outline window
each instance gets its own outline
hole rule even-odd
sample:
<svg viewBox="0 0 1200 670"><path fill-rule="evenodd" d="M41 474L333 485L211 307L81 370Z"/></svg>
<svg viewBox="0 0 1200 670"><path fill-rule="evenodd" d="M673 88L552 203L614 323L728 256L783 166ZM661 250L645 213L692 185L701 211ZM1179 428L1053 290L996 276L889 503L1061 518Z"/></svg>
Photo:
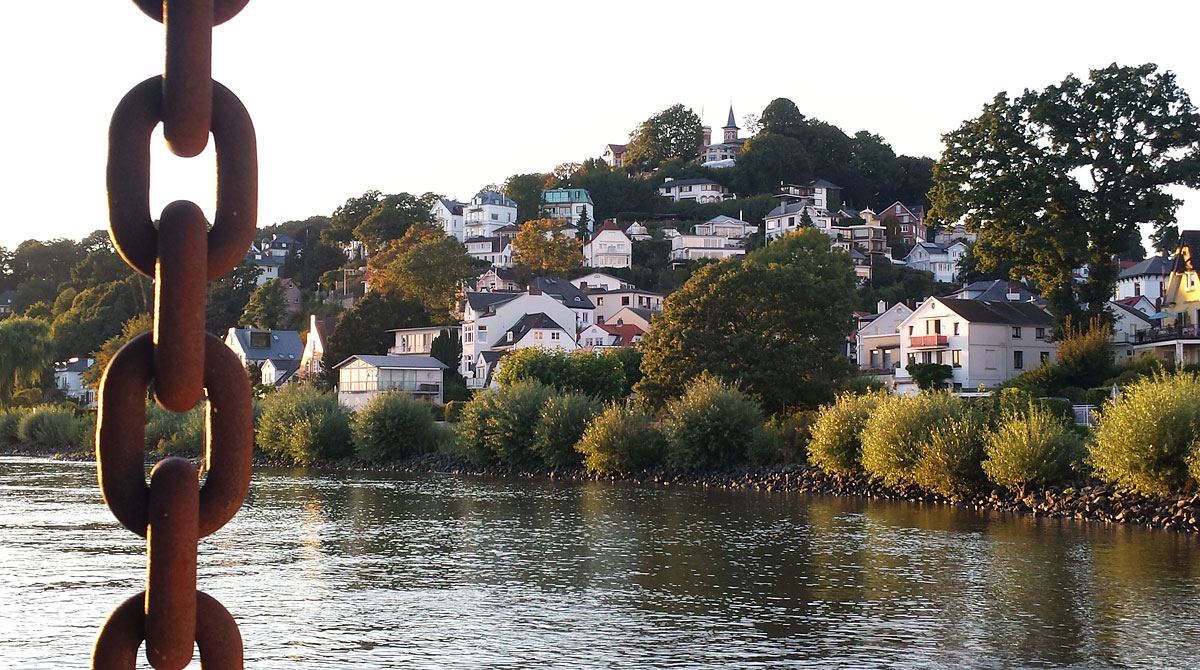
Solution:
<svg viewBox="0 0 1200 670"><path fill-rule="evenodd" d="M498 214L494 213L491 214L491 219L494 220L498 220Z"/></svg>
<svg viewBox="0 0 1200 670"><path fill-rule="evenodd" d="M560 333L556 331L551 333L551 340L559 340L560 338L561 333Z"/></svg>
<svg viewBox="0 0 1200 670"><path fill-rule="evenodd" d="M1012 339L1021 339L1022 335L1021 331L1021 327L1017 326L1012 326Z"/></svg>
<svg viewBox="0 0 1200 670"><path fill-rule="evenodd" d="M953 334L956 336L960 334L960 323L956 321L953 325Z"/></svg>
<svg viewBox="0 0 1200 670"><path fill-rule="evenodd" d="M917 362L916 355L915 353L909 353L908 356L908 363L909 365L914 364Z"/></svg>
<svg viewBox="0 0 1200 670"><path fill-rule="evenodd" d="M915 326L911 325L908 328L908 333L910 337L914 334L914 327Z"/></svg>
<svg viewBox="0 0 1200 670"><path fill-rule="evenodd" d="M249 334L249 344L250 348L270 348L271 342L270 333L266 331L251 331Z"/></svg>
<svg viewBox="0 0 1200 670"><path fill-rule="evenodd" d="M951 361L952 367L956 368L961 367L961 350L951 350Z"/></svg>
<svg viewBox="0 0 1200 670"><path fill-rule="evenodd" d="M624 307L625 306L630 304L630 300L629 296L623 296L621 299L621 303Z"/></svg>
<svg viewBox="0 0 1200 670"><path fill-rule="evenodd" d="M1023 351L1017 350L1013 352L1013 367L1018 370L1023 369Z"/></svg>
<svg viewBox="0 0 1200 670"><path fill-rule="evenodd" d="M1048 363L1050 358L1050 352L1046 351L1042 351L1040 354L1040 363L1044 365Z"/></svg>
<svg viewBox="0 0 1200 670"><path fill-rule="evenodd" d="M605 303L603 303L604 298L602 297L597 297L596 302L597 306L601 306Z"/></svg>
<svg viewBox="0 0 1200 670"><path fill-rule="evenodd" d="M1035 329L1035 337L1038 339L1045 339L1045 327L1039 327Z"/></svg>
<svg viewBox="0 0 1200 670"><path fill-rule="evenodd" d="M534 335L533 339L536 340L542 340L543 338L543 332L539 330L540 331L534 331Z"/></svg>
<svg viewBox="0 0 1200 670"><path fill-rule="evenodd" d="M477 330L478 332L477 341L483 343L487 341L487 326L479 326Z"/></svg>
<svg viewBox="0 0 1200 670"><path fill-rule="evenodd" d="M928 351L924 351L922 354L922 362L927 364L933 362L932 356L932 352Z"/></svg>
<svg viewBox="0 0 1200 670"><path fill-rule="evenodd" d="M1134 282L1134 296L1140 296L1141 294L1141 286L1140 282Z"/></svg>

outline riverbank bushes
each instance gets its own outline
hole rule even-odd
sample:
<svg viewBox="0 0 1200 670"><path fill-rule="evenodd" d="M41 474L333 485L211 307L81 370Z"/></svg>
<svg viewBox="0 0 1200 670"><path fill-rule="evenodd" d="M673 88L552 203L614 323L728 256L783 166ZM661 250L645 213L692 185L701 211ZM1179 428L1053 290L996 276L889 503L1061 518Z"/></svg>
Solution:
<svg viewBox="0 0 1200 670"><path fill-rule="evenodd" d="M258 419L255 437L259 448L268 455L287 459L302 465L343 458L352 453L348 412L338 404L336 394L320 392L310 385L288 385L265 397L261 403L262 409Z"/></svg>
<svg viewBox="0 0 1200 670"><path fill-rule="evenodd" d="M354 413L349 427L356 455L365 462L376 463L405 459L433 451L437 444L437 431L431 405L405 393L384 393L374 397L361 409Z"/></svg>
<svg viewBox="0 0 1200 670"><path fill-rule="evenodd" d="M579 393L569 393L559 396L551 397L543 407L542 414L535 427L532 449L549 467L579 467L582 462L582 454L574 448L579 443L587 427L604 408L600 401L590 396Z"/></svg>
<svg viewBox="0 0 1200 670"><path fill-rule="evenodd" d="M684 395L667 402L661 428L667 445L666 460L669 465L685 471L714 470L745 462L752 453L760 453L764 450L762 445L768 439L762 414L753 399L714 376L703 374L686 387Z"/></svg>
<svg viewBox="0 0 1200 670"><path fill-rule="evenodd" d="M598 473L628 472L647 468L661 464L665 446L661 434L653 424L654 419L650 413L630 402L610 404L585 430L576 448L583 456L583 463L589 472Z"/></svg>
<svg viewBox="0 0 1200 670"><path fill-rule="evenodd" d="M22 415L17 428L18 437L21 443L56 448L72 447L83 442L87 425L70 409L51 406L42 406Z"/></svg>

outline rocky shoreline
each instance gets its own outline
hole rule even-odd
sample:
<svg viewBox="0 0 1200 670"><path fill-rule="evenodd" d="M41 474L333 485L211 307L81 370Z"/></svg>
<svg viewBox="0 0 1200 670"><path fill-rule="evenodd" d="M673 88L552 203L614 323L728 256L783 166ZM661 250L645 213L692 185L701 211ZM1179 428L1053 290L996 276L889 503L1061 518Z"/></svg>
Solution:
<svg viewBox="0 0 1200 670"><path fill-rule="evenodd" d="M699 474L656 469L630 473L620 476L591 474L583 469L522 468L506 466L477 467L445 454L430 454L412 460L382 465L367 464L351 459L313 466L321 469L451 474L500 478L619 482L645 486L681 486L711 489L783 492L953 505L973 509L1045 518L1085 520L1108 524L1137 525L1174 532L1200 533L1200 494L1193 491L1164 497L1145 496L1098 481L1077 482L1074 486L1058 486L1029 491L1022 498L1001 488L983 492L963 500L953 500L912 487L893 489L871 481L864 475L828 475L813 466L788 466L764 468L744 468L716 473ZM0 455L38 456L75 460L92 460L90 450L65 454L33 448L10 448L0 451ZM255 467L295 467L292 463L255 453Z"/></svg>

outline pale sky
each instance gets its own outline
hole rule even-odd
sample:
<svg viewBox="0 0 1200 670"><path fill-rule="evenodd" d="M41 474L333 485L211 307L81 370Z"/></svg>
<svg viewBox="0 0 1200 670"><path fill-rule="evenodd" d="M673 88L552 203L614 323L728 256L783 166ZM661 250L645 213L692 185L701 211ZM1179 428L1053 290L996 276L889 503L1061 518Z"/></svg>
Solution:
<svg viewBox="0 0 1200 670"><path fill-rule="evenodd" d="M718 136L731 102L739 122L777 97L791 98L805 115L826 120L850 134L865 129L883 136L898 154L938 156L942 135L976 114L998 92L1042 87L1114 62L1129 66L1151 61L1172 72L1200 105L1200 53L1195 38L1200 2L961 2L630 1L588 2L412 2L396 0L252 0L241 14L215 30L213 74L245 102L257 127L260 170L260 226L330 213L344 201L367 190L433 192L462 199L514 173L550 171L556 164L599 156L606 142L624 143L636 123L677 102L694 109ZM108 224L104 184L108 122L115 104L133 85L163 68L163 29L127 0L4 1L0 51L5 86L0 116L0 246L14 247L24 239L79 238ZM171 199L192 199L211 215L214 189L212 150L194 159L175 158L155 139L153 146L151 210L155 216ZM1182 228L1200 228L1200 193L1179 191L1190 202L1179 211Z"/></svg>

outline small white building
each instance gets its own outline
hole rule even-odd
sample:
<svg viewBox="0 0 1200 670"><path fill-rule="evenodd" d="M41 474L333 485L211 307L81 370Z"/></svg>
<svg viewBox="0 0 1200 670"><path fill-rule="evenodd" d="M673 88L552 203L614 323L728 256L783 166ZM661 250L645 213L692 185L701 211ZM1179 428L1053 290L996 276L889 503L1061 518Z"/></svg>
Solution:
<svg viewBox="0 0 1200 670"><path fill-rule="evenodd" d="M674 261L684 261L702 259L715 259L719 260L732 257L745 255L745 251L739 240L734 240L718 235L682 234L671 238L672 247L669 258Z"/></svg>
<svg viewBox="0 0 1200 670"><path fill-rule="evenodd" d="M1144 296L1153 302L1157 308L1161 306L1166 287L1170 278L1173 263L1171 259L1156 255L1146 259L1122 271L1119 275L1116 287L1116 300Z"/></svg>
<svg viewBox="0 0 1200 670"><path fill-rule="evenodd" d="M595 323L612 323L612 319L622 308L631 308L645 310L655 314L662 313L664 297L660 293L631 288L620 288L607 291L601 290L592 290L589 296L595 305L594 316Z"/></svg>
<svg viewBox="0 0 1200 670"><path fill-rule="evenodd" d="M634 288L634 285L619 278L605 273L593 273L571 280L572 284L584 291L609 291L624 288Z"/></svg>
<svg viewBox="0 0 1200 670"><path fill-rule="evenodd" d="M726 200L736 198L735 194L725 187L712 180L703 178L677 180L672 178L668 178L658 188L659 194L676 202L688 200L700 203L720 202Z"/></svg>
<svg viewBox="0 0 1200 670"><path fill-rule="evenodd" d="M305 344L301 339L297 331L289 330L270 330L234 327L229 329L224 340L225 344L234 352L245 367L253 363L260 366L272 359L279 370L290 367L289 363L294 362L299 365L305 349Z"/></svg>
<svg viewBox="0 0 1200 670"><path fill-rule="evenodd" d="M903 303L897 303L890 308L884 309L876 314L861 318L855 335L856 343L857 363L860 369L890 382L896 369L902 365L901 347L899 327L902 322L912 314L913 310ZM884 307L882 300L879 307Z"/></svg>
<svg viewBox="0 0 1200 670"><path fill-rule="evenodd" d="M597 229L594 237L583 245L584 265L589 267L602 268L627 268L632 266L632 240L622 231L620 227L612 223L606 223Z"/></svg>
<svg viewBox="0 0 1200 670"><path fill-rule="evenodd" d="M709 235L722 237L735 240L740 240L757 231L757 226L736 218L723 215L719 215L703 223L695 226L693 232L698 235Z"/></svg>
<svg viewBox="0 0 1200 670"><path fill-rule="evenodd" d="M576 312L559 300L541 291L533 292L485 292L467 291L465 295L461 338L462 346L462 357L460 361L460 371L466 379L469 388L481 388L486 384L490 369L479 369L477 365L482 353L500 349L507 349L511 343L505 341L510 330L527 314L543 314L557 324L573 343L577 319Z"/></svg>
<svg viewBox="0 0 1200 670"><path fill-rule="evenodd" d="M438 199L432 207L431 218L439 224L447 235L454 238L461 243L465 241L464 203L446 199Z"/></svg>
<svg viewBox="0 0 1200 670"><path fill-rule="evenodd" d="M935 363L952 366L952 375L949 381L954 390L973 391L980 388L991 391L1013 377L1055 359L1057 346L1050 338L1052 319L1044 309L1032 303L930 298L899 323L901 367L896 369L894 380L895 390L905 393L915 393L918 389L905 368L910 363Z"/></svg>
<svg viewBox="0 0 1200 670"><path fill-rule="evenodd" d="M959 270L959 264L968 251L968 245L961 241L957 241L947 246L929 242L918 242L904 259L907 266L913 269L931 272L934 276L935 281L943 283L953 283L957 281Z"/></svg>
<svg viewBox="0 0 1200 670"><path fill-rule="evenodd" d="M627 144L620 144L610 143L606 145L601 157L610 168L618 168L624 166L624 158L627 151Z"/></svg>
<svg viewBox="0 0 1200 670"><path fill-rule="evenodd" d="M319 317L314 314L310 316L309 330L306 334L304 350L301 356L298 375L302 379L312 379L324 372L323 357L326 344L335 327L339 317Z"/></svg>
<svg viewBox="0 0 1200 670"><path fill-rule="evenodd" d="M620 325L604 323L597 323L580 332L578 339L579 346L592 349L601 349L634 346L644 338L647 333L635 324L624 324Z"/></svg>
<svg viewBox="0 0 1200 670"><path fill-rule="evenodd" d="M95 364L94 359L89 357L73 357L64 362L56 363L54 367L54 378L56 387L62 391L67 397L91 408L97 407L97 389L91 388L85 385L82 380L82 375Z"/></svg>
<svg viewBox="0 0 1200 670"><path fill-rule="evenodd" d="M339 404L354 410L361 408L374 396L387 392L402 392L438 404L443 404L444 372L446 365L432 357L415 355L388 356L354 355L335 366L339 375L337 390Z"/></svg>
<svg viewBox="0 0 1200 670"><path fill-rule="evenodd" d="M418 354L427 355L431 353L433 341L441 334L448 333L450 337L460 338L460 326L442 326L435 326L395 329L389 330L394 336L394 345L387 350L388 355L403 355Z"/></svg>

